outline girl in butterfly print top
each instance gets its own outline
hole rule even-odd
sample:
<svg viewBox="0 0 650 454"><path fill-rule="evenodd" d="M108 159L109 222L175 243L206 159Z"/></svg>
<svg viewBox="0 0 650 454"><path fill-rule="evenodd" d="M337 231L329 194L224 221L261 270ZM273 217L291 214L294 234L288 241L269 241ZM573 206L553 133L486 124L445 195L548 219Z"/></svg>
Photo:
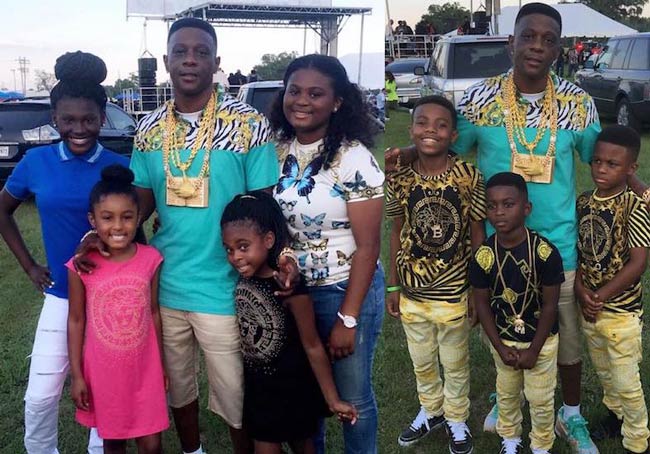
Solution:
<svg viewBox="0 0 650 454"><path fill-rule="evenodd" d="M314 303L319 332L333 360L334 377L341 397L353 403L359 411L359 420L355 426L344 425L345 452L376 453L377 410L371 383L370 366L383 315L383 272L377 264L380 247L380 229L383 206L383 175L368 148L372 146L373 126L369 123L365 105L357 87L350 83L344 68L335 58L318 55L308 55L295 60L289 65L284 78L285 89L275 101L270 118L274 129L278 131L278 150L282 175L273 194L281 206L288 224L301 273L305 278ZM351 373L359 380L345 380L344 376ZM316 452L323 452L323 446L318 442Z"/></svg>

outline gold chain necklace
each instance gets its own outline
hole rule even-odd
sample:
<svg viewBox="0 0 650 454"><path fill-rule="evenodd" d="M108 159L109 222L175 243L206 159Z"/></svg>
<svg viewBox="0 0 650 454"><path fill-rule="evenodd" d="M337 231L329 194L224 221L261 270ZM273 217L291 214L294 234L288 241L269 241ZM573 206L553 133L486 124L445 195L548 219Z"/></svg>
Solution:
<svg viewBox="0 0 650 454"><path fill-rule="evenodd" d="M209 100L201 115L198 133L187 160L183 163L180 156L180 150L184 147L186 136L186 129L179 140L176 135L177 123L173 99L166 103L166 110L165 127L163 141L163 164L166 175L167 185L179 197L186 199L194 197L209 172L209 162L216 121L216 95L213 91ZM187 176L187 171L191 166L202 144L204 145L204 154L202 166L197 177L190 180ZM173 164L182 173L182 179L180 183L175 183L169 164L170 156Z"/></svg>
<svg viewBox="0 0 650 454"><path fill-rule="evenodd" d="M290 150L289 153L290 155L292 151L297 160L300 174L304 172L307 166L322 152L323 148L323 142L319 141L317 146L315 143L309 147L302 145L295 139L289 146Z"/></svg>
<svg viewBox="0 0 650 454"><path fill-rule="evenodd" d="M506 108L504 112L504 120L511 153L511 158L514 166L519 168L522 172L530 177L542 175L554 156L556 150L558 110L555 86L551 75L549 73L543 97L542 107L535 137L530 143L527 139L525 133L527 113L527 106L520 106L518 99L516 86L514 80L514 72L510 72L504 83L503 91ZM550 142L546 153L543 158L536 156L534 151L548 129L550 130ZM519 159L516 142L517 141L528 151L530 159Z"/></svg>
<svg viewBox="0 0 650 454"><path fill-rule="evenodd" d="M442 210L444 187L441 191L440 197L437 204L438 208L437 212L434 217L434 211L428 198L426 200L426 206L430 217L433 222L432 227L432 235L433 239L437 240L443 237L443 229L440 220ZM451 159L448 155L447 158L444 171L438 175L439 179L445 179L450 170L450 161ZM421 160L416 161L419 171L420 177L427 181L423 168Z"/></svg>
<svg viewBox="0 0 650 454"><path fill-rule="evenodd" d="M535 266L532 255L532 248L529 230L525 227L526 233L528 261L528 272L526 276L526 284L521 311L518 314L513 305L516 303L518 294L512 289L507 286L503 274L503 268L508 259L508 254L515 260L510 251L505 251L503 264L499 258L499 253L497 236L495 233L494 242L494 246L496 258L498 278L503 287L502 298L510 307L513 315L513 320L511 323L514 327L515 333L525 335L525 323L522 317L528 306L528 293L531 286L531 281L533 278Z"/></svg>
<svg viewBox="0 0 650 454"><path fill-rule="evenodd" d="M599 261L595 245L594 230L594 207L598 201L599 202L606 201L617 197L627 191L627 185L622 191L612 196L608 197L599 197L596 195L597 189L595 189L592 193L588 204L589 208L590 230L590 240L593 257L594 267L597 271L601 271L602 267Z"/></svg>

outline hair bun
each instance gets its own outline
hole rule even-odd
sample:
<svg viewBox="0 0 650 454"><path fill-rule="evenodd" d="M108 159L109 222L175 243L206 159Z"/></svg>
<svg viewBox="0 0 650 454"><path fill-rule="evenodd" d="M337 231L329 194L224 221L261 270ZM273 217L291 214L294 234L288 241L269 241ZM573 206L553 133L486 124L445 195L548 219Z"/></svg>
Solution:
<svg viewBox="0 0 650 454"><path fill-rule="evenodd" d="M133 183L134 179L134 175L132 171L126 167L118 164L114 164L106 167L102 170L101 175L102 181L109 183L116 183L122 185L129 185Z"/></svg>
<svg viewBox="0 0 650 454"><path fill-rule="evenodd" d="M106 65L102 59L92 54L79 51L74 52L69 52L57 58L54 70L56 78L61 81L79 81L83 80L95 83L100 84L106 79L107 73Z"/></svg>

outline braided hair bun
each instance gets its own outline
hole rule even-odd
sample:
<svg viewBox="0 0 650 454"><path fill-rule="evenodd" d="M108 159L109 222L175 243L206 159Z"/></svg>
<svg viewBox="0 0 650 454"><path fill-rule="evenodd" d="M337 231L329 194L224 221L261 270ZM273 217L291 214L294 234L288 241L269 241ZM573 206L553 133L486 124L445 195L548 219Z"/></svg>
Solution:
<svg viewBox="0 0 650 454"><path fill-rule="evenodd" d="M101 172L101 180L107 183L111 183L124 186L132 184L134 180L134 175L132 171L128 168L121 165L116 164L105 167Z"/></svg>
<svg viewBox="0 0 650 454"><path fill-rule="evenodd" d="M59 81L52 90L50 94L51 106L56 110L57 103L63 98L83 98L88 99L94 102L99 106L100 110L105 111L107 101L107 97L104 89L100 84L107 78L107 69L104 61L100 58L92 54L79 51L66 53L57 58L54 70L56 77Z"/></svg>
<svg viewBox="0 0 650 454"><path fill-rule="evenodd" d="M99 203L102 197L112 194L123 194L129 196L138 206L138 198L136 190L132 183L134 180L134 173L128 168L118 164L113 164L102 169L101 174L101 180L95 184L91 191L89 199L90 205L90 211L92 211L95 204Z"/></svg>
<svg viewBox="0 0 650 454"><path fill-rule="evenodd" d="M56 78L61 81L87 81L99 85L106 79L107 73L107 69L103 60L92 54L79 51L67 53L57 58L54 70Z"/></svg>

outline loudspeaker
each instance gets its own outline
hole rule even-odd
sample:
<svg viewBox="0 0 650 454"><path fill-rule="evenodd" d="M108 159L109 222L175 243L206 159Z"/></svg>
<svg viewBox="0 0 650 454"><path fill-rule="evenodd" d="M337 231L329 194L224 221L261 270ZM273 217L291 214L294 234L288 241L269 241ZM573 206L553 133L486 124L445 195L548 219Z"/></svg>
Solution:
<svg viewBox="0 0 650 454"><path fill-rule="evenodd" d="M155 76L151 77L141 77L143 76L139 77L139 83L140 87L144 88L145 87L155 87L156 85L156 80Z"/></svg>
<svg viewBox="0 0 650 454"><path fill-rule="evenodd" d="M155 72L157 69L157 59L155 58L141 58L139 59L138 60L138 69L139 73L141 73L145 71L151 72Z"/></svg>
<svg viewBox="0 0 650 454"><path fill-rule="evenodd" d="M486 12L484 11L477 11L473 13L473 18L474 22L478 25L479 23L487 21L486 20Z"/></svg>
<svg viewBox="0 0 650 454"><path fill-rule="evenodd" d="M487 17L486 11L477 11L473 13L473 18L475 26L470 30L470 34L476 35L481 34L487 34L489 30L490 21Z"/></svg>

